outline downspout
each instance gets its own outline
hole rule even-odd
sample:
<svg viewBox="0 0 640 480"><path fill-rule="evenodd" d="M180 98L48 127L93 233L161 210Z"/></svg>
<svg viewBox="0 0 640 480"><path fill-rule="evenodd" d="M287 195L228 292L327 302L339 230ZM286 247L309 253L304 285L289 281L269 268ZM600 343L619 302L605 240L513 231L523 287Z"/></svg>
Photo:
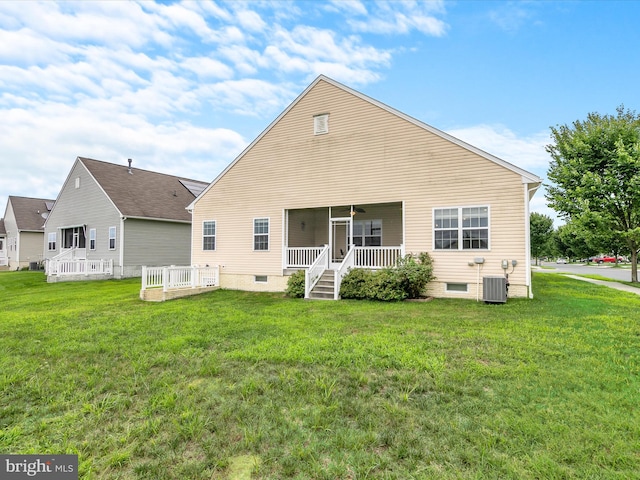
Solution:
<svg viewBox="0 0 640 480"><path fill-rule="evenodd" d="M127 217L122 216L120 222L120 243L119 254L120 274L120 278L124 278L124 246L125 248L124 241L125 237L124 232L124 223Z"/></svg>
<svg viewBox="0 0 640 480"><path fill-rule="evenodd" d="M282 248L282 252L281 256L282 260L282 270L284 271L288 266L287 252L288 244L288 218L287 209L283 209L282 226L282 243L281 241Z"/></svg>
<svg viewBox="0 0 640 480"><path fill-rule="evenodd" d="M524 183L524 198L525 214L524 219L525 223L524 228L525 226L525 274L526 276L525 281L529 291L529 298L533 299L531 267L530 229L530 193L538 189L540 185L530 188L528 183Z"/></svg>

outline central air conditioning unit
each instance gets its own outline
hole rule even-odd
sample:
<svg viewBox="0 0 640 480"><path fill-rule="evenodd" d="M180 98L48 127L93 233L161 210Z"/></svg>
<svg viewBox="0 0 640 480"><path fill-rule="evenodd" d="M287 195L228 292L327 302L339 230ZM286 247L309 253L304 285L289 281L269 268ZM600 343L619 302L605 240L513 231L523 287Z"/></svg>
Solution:
<svg viewBox="0 0 640 480"><path fill-rule="evenodd" d="M483 279L483 301L489 303L506 303L507 299L507 278L504 276L485 276Z"/></svg>

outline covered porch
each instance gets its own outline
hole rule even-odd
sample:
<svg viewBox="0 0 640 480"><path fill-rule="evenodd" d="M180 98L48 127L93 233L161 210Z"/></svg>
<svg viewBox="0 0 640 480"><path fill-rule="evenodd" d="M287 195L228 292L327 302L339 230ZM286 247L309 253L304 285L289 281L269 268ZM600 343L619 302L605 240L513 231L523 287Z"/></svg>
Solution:
<svg viewBox="0 0 640 480"><path fill-rule="evenodd" d="M404 256L404 219L402 202L373 204L342 205L314 208L284 210L284 224L283 269L286 271L294 269L305 269L307 277L305 298L309 297L320 278L333 276L333 284L326 289L332 289L331 296L328 291L325 298L331 297L337 300L341 280L350 267L376 269L394 265L399 257Z"/></svg>

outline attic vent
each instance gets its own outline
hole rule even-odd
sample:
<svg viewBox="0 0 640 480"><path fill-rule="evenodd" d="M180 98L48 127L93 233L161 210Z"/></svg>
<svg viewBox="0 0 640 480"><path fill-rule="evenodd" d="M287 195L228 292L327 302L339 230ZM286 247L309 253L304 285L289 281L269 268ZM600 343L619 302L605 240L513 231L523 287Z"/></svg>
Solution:
<svg viewBox="0 0 640 480"><path fill-rule="evenodd" d="M314 120L314 135L328 134L329 130L328 122L329 114L323 114L319 115L313 116Z"/></svg>

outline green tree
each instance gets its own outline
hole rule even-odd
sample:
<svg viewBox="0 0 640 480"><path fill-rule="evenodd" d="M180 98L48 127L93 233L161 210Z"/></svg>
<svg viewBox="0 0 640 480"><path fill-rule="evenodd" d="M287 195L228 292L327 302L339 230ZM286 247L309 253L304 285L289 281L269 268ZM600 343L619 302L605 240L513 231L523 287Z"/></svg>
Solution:
<svg viewBox="0 0 640 480"><path fill-rule="evenodd" d="M547 177L555 184L548 186L547 198L551 206L568 220L596 225L601 233L611 232L625 242L631 255L632 265L632 282L637 282L637 255L640 244L640 117L633 111L626 110L620 105L615 116L590 113L584 121L575 121L571 126L565 125L551 129L554 142L545 148L552 158Z"/></svg>
<svg viewBox="0 0 640 480"><path fill-rule="evenodd" d="M536 212L530 213L530 237L531 255L536 261L537 266L539 257L552 254L553 248L553 220L548 216Z"/></svg>

